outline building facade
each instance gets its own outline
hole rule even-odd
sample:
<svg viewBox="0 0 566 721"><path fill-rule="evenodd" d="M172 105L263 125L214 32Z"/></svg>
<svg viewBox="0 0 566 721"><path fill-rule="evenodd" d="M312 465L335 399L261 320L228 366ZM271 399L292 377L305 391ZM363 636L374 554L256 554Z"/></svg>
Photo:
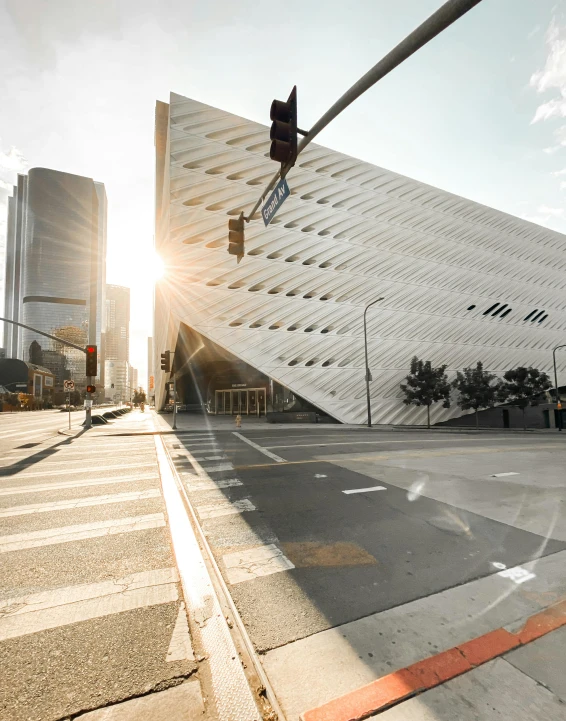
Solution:
<svg viewBox="0 0 566 721"><path fill-rule="evenodd" d="M20 175L9 202L6 262L5 305L7 317L81 346L91 343L98 345L100 366L99 377L103 376L102 342L104 331L106 248L106 198L104 186L88 178L45 168L34 168L26 175ZM53 370L58 384L65 378L72 378L80 387L86 384L84 354L69 347L28 330L5 324L4 335L7 356L36 363Z"/></svg>
<svg viewBox="0 0 566 721"><path fill-rule="evenodd" d="M106 359L105 362L105 377L106 381L105 392L105 397L110 400L116 402L124 402L129 400L130 396L130 380L129 365L127 361L111 360Z"/></svg>
<svg viewBox="0 0 566 721"><path fill-rule="evenodd" d="M316 409L341 422L362 423L366 420L366 399L363 320L365 307L380 299L367 313L367 335L373 420L385 424L421 424L427 409L404 405L400 388L413 356L448 366L449 375L480 360L486 369L499 375L520 364L551 372L552 350L566 335L566 236L313 143L305 149L287 178L292 193L266 228L259 213L245 228L247 252L241 263L227 253L227 220L250 210L278 167L269 158L269 128L173 93L168 104L156 103L156 248L168 270L156 287L154 329L154 368L162 351L176 348L175 361L186 377L177 383L187 402L198 402L210 412L233 412L252 400L256 409L263 388L266 410ZM446 421L463 413L454 403L451 408L432 407L432 422ZM156 371L156 406L167 403L168 376ZM565 353L558 359L560 375L566 374Z"/></svg>
<svg viewBox="0 0 566 721"><path fill-rule="evenodd" d="M106 284L106 323L105 346L105 357L110 360L129 361L129 334L130 312L130 289L122 286Z"/></svg>
<svg viewBox="0 0 566 721"><path fill-rule="evenodd" d="M127 387L130 383L129 360L129 334L130 312L130 289L122 286L107 284L105 294L106 313L105 324L105 368L112 369L110 375L105 377L105 396L113 400L118 392L120 396L119 400L125 401L129 398Z"/></svg>

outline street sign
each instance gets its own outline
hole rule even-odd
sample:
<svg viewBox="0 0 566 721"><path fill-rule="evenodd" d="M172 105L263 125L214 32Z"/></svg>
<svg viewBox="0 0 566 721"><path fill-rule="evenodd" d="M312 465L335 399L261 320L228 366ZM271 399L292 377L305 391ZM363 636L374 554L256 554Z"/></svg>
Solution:
<svg viewBox="0 0 566 721"><path fill-rule="evenodd" d="M264 204L261 211L265 226L269 225L269 224L287 197L289 196L290 192L286 179L281 179L273 191Z"/></svg>
<svg viewBox="0 0 566 721"><path fill-rule="evenodd" d="M84 401L84 405L85 409L88 408L92 408L93 404L93 400L91 399L85 399Z"/></svg>
<svg viewBox="0 0 566 721"><path fill-rule="evenodd" d="M75 384L73 380L64 380L64 390L67 391L73 391L75 388Z"/></svg>

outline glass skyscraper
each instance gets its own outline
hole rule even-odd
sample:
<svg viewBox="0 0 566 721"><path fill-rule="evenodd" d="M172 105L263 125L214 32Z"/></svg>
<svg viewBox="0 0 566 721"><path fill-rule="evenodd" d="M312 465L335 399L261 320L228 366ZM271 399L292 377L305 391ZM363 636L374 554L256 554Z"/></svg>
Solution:
<svg viewBox="0 0 566 721"><path fill-rule="evenodd" d="M9 205L6 263L5 309L8 317L81 346L95 342L99 349L99 375L103 376L102 340L105 328L106 200L104 185L89 178L43 168L33 168L26 176L20 175ZM56 375L56 385L60 386L65 378L72 378L80 387L86 383L83 353L33 332L5 324L4 341L8 357L16 357L49 368Z"/></svg>

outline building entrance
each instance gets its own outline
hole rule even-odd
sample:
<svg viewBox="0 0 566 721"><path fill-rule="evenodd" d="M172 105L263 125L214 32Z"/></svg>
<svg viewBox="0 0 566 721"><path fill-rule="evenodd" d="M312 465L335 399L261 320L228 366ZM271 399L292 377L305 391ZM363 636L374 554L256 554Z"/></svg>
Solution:
<svg viewBox="0 0 566 721"><path fill-rule="evenodd" d="M215 406L214 413L218 415L249 415L266 416L266 388L250 388L248 389L220 389L215 391Z"/></svg>

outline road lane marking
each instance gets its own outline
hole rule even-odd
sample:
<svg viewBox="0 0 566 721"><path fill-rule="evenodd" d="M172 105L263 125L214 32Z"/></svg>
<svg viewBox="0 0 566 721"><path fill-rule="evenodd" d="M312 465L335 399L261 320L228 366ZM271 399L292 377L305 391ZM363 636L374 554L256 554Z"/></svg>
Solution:
<svg viewBox="0 0 566 721"><path fill-rule="evenodd" d="M244 499L228 503L228 501L210 505L196 506L196 510L201 520L205 520L228 515L233 515L257 510L252 502L248 499Z"/></svg>
<svg viewBox="0 0 566 721"><path fill-rule="evenodd" d="M123 464L107 466L99 466L95 468L97 472L129 468L144 468L157 465L155 460L154 460L150 462L127 464ZM77 474L77 468L59 471L58 470L29 473L17 473L18 479L23 478L41 477L45 476L69 474Z"/></svg>
<svg viewBox="0 0 566 721"><path fill-rule="evenodd" d="M436 439L394 440L396 441L386 440L356 441L341 441L322 443L294 444L286 445L272 445L265 447L271 449L290 448L323 447L345 445L388 445L399 444L422 443L440 443L446 439L434 438ZM472 442L477 442L481 440L483 442L500 442L500 438L494 439L483 439L473 438L469 439L465 438L463 439L459 438L457 439L447 439L451 441Z"/></svg>
<svg viewBox="0 0 566 721"><path fill-rule="evenodd" d="M146 572L136 573L123 578L91 584L77 585L0 601L0 641L31 634L58 627L90 620L133 609L178 601L178 574L176 568L165 568Z"/></svg>
<svg viewBox="0 0 566 721"><path fill-rule="evenodd" d="M187 490L190 492L221 489L243 485L242 481L238 478L222 479L215 481L191 474L189 478L186 477L187 474L183 474L183 480L185 483Z"/></svg>
<svg viewBox="0 0 566 721"><path fill-rule="evenodd" d="M353 489L345 490L341 491L345 494L349 494L362 493L382 490L386 490L386 487L382 486L373 486L375 487L370 487L358 489Z"/></svg>
<svg viewBox="0 0 566 721"><path fill-rule="evenodd" d="M153 473L151 474L123 476L119 477L99 478L91 479L79 482L75 481L69 481L54 483L15 486L4 488L0 488L0 496L26 494L40 492L45 492L70 488L76 488L100 485L112 485L118 483L127 483L145 480L158 480L157 474Z"/></svg>
<svg viewBox="0 0 566 721"><path fill-rule="evenodd" d="M3 509L0 509L0 517L8 517L38 513L73 509L77 508L135 501L160 497L160 493L159 489L147 489L147 490L95 496L42 503L14 506Z"/></svg>
<svg viewBox="0 0 566 721"><path fill-rule="evenodd" d="M234 466L230 463L221 464L210 466L200 466L205 473L210 473L226 471L234 471Z"/></svg>
<svg viewBox="0 0 566 721"><path fill-rule="evenodd" d="M337 457L326 456L290 461L282 461L287 465L299 465L327 463L335 463L340 465L345 459L352 463L357 462L384 460L394 460L410 458L425 458L468 455L472 454L511 453L518 453L528 451L544 451L548 448L551 449L556 447L555 443L541 443L530 446L523 445L517 448L508 446L492 448L487 447L473 448L456 448L452 450L439 449L416 451L407 451L403 450L362 455L356 454L344 454ZM246 464L234 466L234 470L247 470L253 468L264 468L274 466L274 463L258 463L256 464Z"/></svg>
<svg viewBox="0 0 566 721"><path fill-rule="evenodd" d="M52 545L99 537L162 527L166 525L163 513L158 513L134 517L123 518L42 530L8 535L0 537L0 553L16 551L43 546Z"/></svg>
<svg viewBox="0 0 566 721"><path fill-rule="evenodd" d="M194 655L191 642L185 606L184 602L181 602L171 638L166 657L166 662L170 662L187 660L194 661Z"/></svg>
<svg viewBox="0 0 566 721"><path fill-rule="evenodd" d="M504 472L502 473L497 473L492 475L492 477L502 477L518 475L520 474L517 472Z"/></svg>
<svg viewBox="0 0 566 721"><path fill-rule="evenodd" d="M242 551L238 551L226 554L222 558L228 582L233 585L265 576L295 568L294 564L286 557L281 549L276 544L269 544Z"/></svg>
<svg viewBox="0 0 566 721"><path fill-rule="evenodd" d="M252 447L259 451L268 457L278 462L285 462L285 459L272 453L267 449L252 441L248 438L237 432L233 432L233 436L234 435L242 440Z"/></svg>

